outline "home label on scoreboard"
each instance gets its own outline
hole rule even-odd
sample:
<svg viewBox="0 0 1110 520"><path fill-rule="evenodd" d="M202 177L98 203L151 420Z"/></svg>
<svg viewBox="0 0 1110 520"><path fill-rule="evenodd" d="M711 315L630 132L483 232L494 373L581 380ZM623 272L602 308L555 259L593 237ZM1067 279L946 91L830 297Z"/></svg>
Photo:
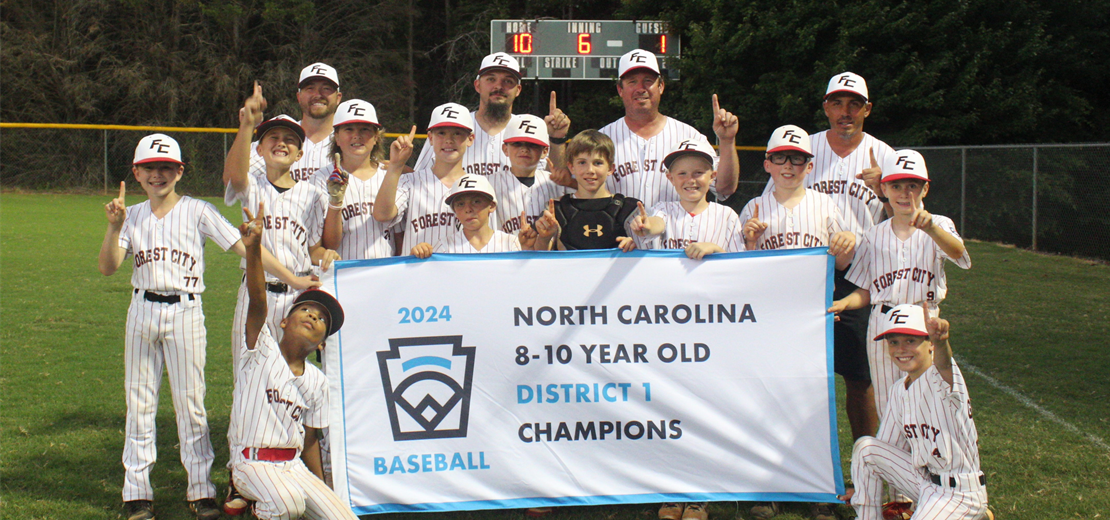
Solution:
<svg viewBox="0 0 1110 520"><path fill-rule="evenodd" d="M678 35L671 32L666 22L657 21L603 20L491 20L491 52L505 52L519 59L523 79L552 79L607 80L616 79L620 56L634 49L649 50L657 55L663 74L670 79L677 79L677 71L668 67L668 63L680 57L681 45Z"/></svg>

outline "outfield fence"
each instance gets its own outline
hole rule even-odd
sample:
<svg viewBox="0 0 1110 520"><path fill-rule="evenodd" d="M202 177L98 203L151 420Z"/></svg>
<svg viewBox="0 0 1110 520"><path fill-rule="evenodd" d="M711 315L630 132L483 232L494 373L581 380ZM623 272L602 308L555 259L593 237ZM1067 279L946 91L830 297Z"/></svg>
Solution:
<svg viewBox="0 0 1110 520"><path fill-rule="evenodd" d="M1110 170L1110 143L915 147L926 159L932 181L926 203L931 212L952 217L964 237L1001 242L1038 250L1110 260L1110 184L1101 177ZM0 186L6 189L99 191L110 194L121 180L130 180L130 168L135 143L145 134L158 131L172 136L180 143L187 170L178 188L184 194L210 196L222 194L222 162L234 137L235 129L0 123ZM749 199L761 193L767 181L761 147L738 147L743 179L736 194L723 202L739 210ZM400 134L386 134L389 139Z"/></svg>

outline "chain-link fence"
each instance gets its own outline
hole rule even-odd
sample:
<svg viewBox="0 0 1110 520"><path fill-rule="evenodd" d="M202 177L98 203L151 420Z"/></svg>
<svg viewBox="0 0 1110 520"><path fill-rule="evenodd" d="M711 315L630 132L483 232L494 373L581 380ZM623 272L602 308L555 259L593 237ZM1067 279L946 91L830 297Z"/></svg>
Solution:
<svg viewBox="0 0 1110 520"><path fill-rule="evenodd" d="M1110 185L1101 178L1110 168L1110 143L1093 144L1006 145L992 146L912 147L922 153L926 160L931 181L925 204L931 212L951 217L964 237L1006 243L1036 250L1110 260ZM761 194L769 178L763 169L763 154L759 152L740 152L742 177L737 194L725 202L738 210L750 199Z"/></svg>
<svg viewBox="0 0 1110 520"><path fill-rule="evenodd" d="M108 193L118 189L119 181L128 181L130 191L141 191L132 181L131 168L135 146L143 136L156 132L164 133L174 138L180 145L186 172L177 186L178 193L194 196L218 196L223 194L222 176L224 159L235 137L234 130L216 129L189 129L154 127L118 127L86 125L20 125L6 123L0 126L0 185L5 189L92 191ZM424 139L417 139L413 159L418 155Z"/></svg>
<svg viewBox="0 0 1110 520"><path fill-rule="evenodd" d="M932 181L926 203L930 211L953 218L963 237L1007 243L1038 250L1110 260L1110 184L1101 179L1110 169L1110 143L1082 144L916 147L926 159ZM110 191L122 180L131 180L130 167L135 144L143 135L160 130L179 141L187 171L178 186L182 194L212 196L222 194L222 162L235 135L219 129L198 130L104 127L94 128L31 128L5 123L0 130L0 185L6 189ZM745 202L761 193L769 178L763 169L762 151L740 150L742 179L738 191L725 202L739 211Z"/></svg>

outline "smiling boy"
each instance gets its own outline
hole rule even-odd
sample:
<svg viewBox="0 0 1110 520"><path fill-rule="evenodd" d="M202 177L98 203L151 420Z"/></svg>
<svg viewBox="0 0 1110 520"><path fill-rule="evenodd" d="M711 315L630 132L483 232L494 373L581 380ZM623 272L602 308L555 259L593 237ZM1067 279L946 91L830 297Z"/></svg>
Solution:
<svg viewBox="0 0 1110 520"><path fill-rule="evenodd" d="M407 136L401 136L390 145L390 162L374 203L373 216L378 222L389 222L401 214L404 227L404 239L401 251L412 251L417 244L447 242L458 232L457 220L445 201L448 192L465 173L463 163L466 151L474 143L473 120L465 107L455 103L448 103L434 108L428 128L428 141L425 147L432 147L435 159L430 168L420 168L402 177L404 165L412 153L412 140L415 133L415 125Z"/></svg>
<svg viewBox="0 0 1110 520"><path fill-rule="evenodd" d="M871 339L878 335L879 327L892 307L905 303L924 302L935 316L947 292L944 262L949 261L964 269L972 267L970 257L950 218L928 213L921 202L928 195L930 182L924 158L914 150L899 150L889 156L882 168L882 191L889 201L894 216L864 233L846 279L860 288L844 298L835 301L829 312L862 308L871 305L872 309L868 327L868 356L877 409L885 410L888 390L904 373L893 361L880 341Z"/></svg>
<svg viewBox="0 0 1110 520"><path fill-rule="evenodd" d="M423 243L417 244L410 253L418 258L427 258L433 253L448 253L465 254L521 251L521 245L516 236L490 227L489 220L498 205L493 188L484 176L470 174L459 179L446 197L445 202L454 212L457 219L460 223L460 232L447 241L442 241L435 244Z"/></svg>
<svg viewBox="0 0 1110 520"><path fill-rule="evenodd" d="M163 366L167 368L177 423L181 460L188 476L187 501L199 520L219 517L210 475L214 457L204 404L205 386L206 334L201 296L204 290L204 238L210 238L223 249L246 254L233 226L210 203L177 194L174 188L185 172L178 143L166 134L155 134L142 138L135 149L132 174L146 192L148 200L127 208L125 201L125 184L121 181L119 197L106 204L107 230L98 258L99 271L106 276L114 274L128 255L135 258L131 281L134 288L128 313L125 343L125 383L127 410L123 457L125 477L122 495L129 520L148 520L154 518L153 493L150 476L156 457L155 424ZM264 250L261 254L267 268L285 283L310 283L307 279L298 280Z"/></svg>
<svg viewBox="0 0 1110 520"><path fill-rule="evenodd" d="M993 517L987 506L986 478L980 467L977 432L973 419L967 387L961 372L953 358L949 338L950 325L948 321L930 316L927 308L912 304L903 304L895 307L884 315L882 333L873 338L877 341L885 341L889 357L906 375L890 388L889 403L883 414L880 429L876 437L862 437L854 445L851 474L856 489L850 500L860 520L882 520L882 485L884 481L904 493L917 504L913 517L943 520L976 520Z"/></svg>
<svg viewBox="0 0 1110 520"><path fill-rule="evenodd" d="M644 239L645 248L683 249L689 258L699 260L709 254L725 252L738 252L744 250L741 221L734 211L727 207L707 200L707 193L717 177L713 167L716 152L701 140L687 140L679 143L663 160L666 177L678 194L680 200L657 202L648 213L642 203L638 203L639 212L631 222L631 230Z"/></svg>
<svg viewBox="0 0 1110 520"><path fill-rule="evenodd" d="M567 143L566 152L570 173L578 184L575 193L565 195L556 202L549 204L549 209L536 225L539 236L535 246L536 250L545 250L552 244L551 237L557 235L552 246L562 250L619 248L626 253L635 248L630 225L639 203L637 199L610 192L606 185L607 180L614 170L613 160L614 144L608 136L596 130L588 129L579 133Z"/></svg>

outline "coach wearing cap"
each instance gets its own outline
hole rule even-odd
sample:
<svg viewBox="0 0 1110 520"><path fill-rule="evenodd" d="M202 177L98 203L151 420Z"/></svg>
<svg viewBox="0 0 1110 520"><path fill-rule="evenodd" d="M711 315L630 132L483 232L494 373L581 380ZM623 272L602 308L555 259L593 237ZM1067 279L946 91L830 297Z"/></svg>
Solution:
<svg viewBox="0 0 1110 520"><path fill-rule="evenodd" d="M890 146L863 131L864 122L871 112L872 104L865 79L853 72L842 72L829 79L822 106L831 128L811 136L814 170L806 179L807 187L829 195L837 206L851 230L858 236L886 218L890 209L884 209L880 186L881 165L887 156L895 152ZM845 378L847 394L846 410L854 438L876 433L879 423L866 355L867 309L841 313L834 327L835 370ZM843 279L845 271L836 271L834 299L843 298L855 290L855 286ZM768 189L773 189L773 182L768 182Z"/></svg>
<svg viewBox="0 0 1110 520"><path fill-rule="evenodd" d="M649 208L658 202L679 200L679 195L664 175L663 157L678 144L687 139L697 139L709 144L705 136L692 127L660 113L659 107L665 84L655 55L648 51L637 49L623 55L619 62L617 91L624 104L625 116L599 130L615 142L614 172L606 182L610 191L641 200ZM739 170L735 141L738 124L736 116L720 108L715 93L713 99L714 120L712 125L720 146L720 158L715 166L717 178L712 190L720 201L736 191Z"/></svg>
<svg viewBox="0 0 1110 520"><path fill-rule="evenodd" d="M483 59L473 86L479 95L479 109L470 113L475 124L473 145L467 150L461 163L466 174L489 175L510 168L510 161L502 148L505 129L513 118L513 104L521 91L521 78L519 62L512 56L502 51L487 56ZM557 139L565 137L570 122L554 105L553 93L551 113L546 119L549 135ZM424 146L417 160L415 170L430 168L435 159L430 147Z"/></svg>
<svg viewBox="0 0 1110 520"><path fill-rule="evenodd" d="M308 180L317 170L326 166L331 162L330 151L334 116L337 108L342 99L337 72L334 68L324 63L318 62L304 67L300 74L296 97L301 109L302 118L299 122L305 133L302 157L291 166L290 174L295 181ZM265 165L252 146L251 165L251 174L264 174Z"/></svg>

